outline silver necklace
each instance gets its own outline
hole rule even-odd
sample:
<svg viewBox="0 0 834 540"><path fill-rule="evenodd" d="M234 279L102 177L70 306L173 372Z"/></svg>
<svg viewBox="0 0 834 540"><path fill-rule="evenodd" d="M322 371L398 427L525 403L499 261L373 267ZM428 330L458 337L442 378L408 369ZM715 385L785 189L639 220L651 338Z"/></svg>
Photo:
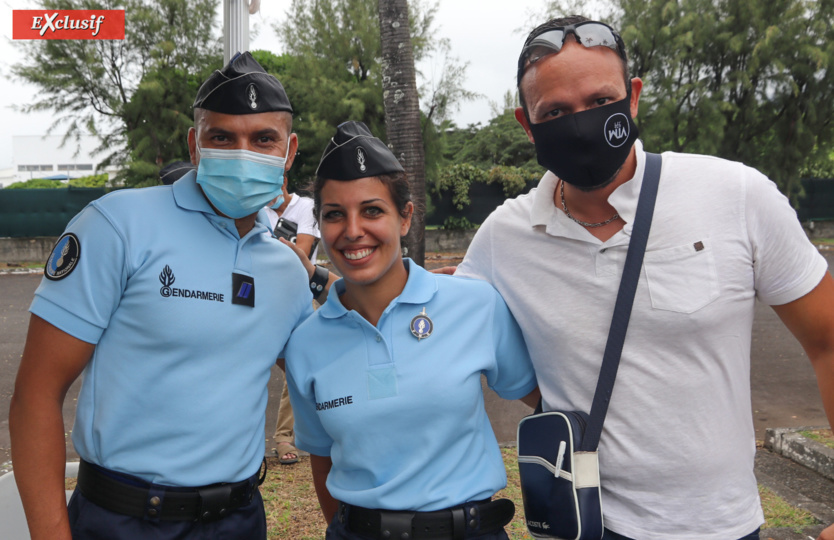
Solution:
<svg viewBox="0 0 834 540"><path fill-rule="evenodd" d="M605 221L594 223L585 222L578 219L571 214L566 205L564 193L564 181L560 180L560 191L561 205L564 212L571 220L584 227L593 228L604 226L612 222L620 217L618 213L616 213L611 217Z"/></svg>

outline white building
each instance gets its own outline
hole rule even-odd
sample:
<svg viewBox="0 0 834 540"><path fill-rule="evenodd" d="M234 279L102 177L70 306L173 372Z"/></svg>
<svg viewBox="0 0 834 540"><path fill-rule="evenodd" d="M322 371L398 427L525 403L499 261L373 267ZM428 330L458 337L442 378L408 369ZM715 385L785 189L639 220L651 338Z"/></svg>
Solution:
<svg viewBox="0 0 834 540"><path fill-rule="evenodd" d="M12 162L14 177L10 180L5 174L0 179L0 186L4 187L10 183L37 178L69 179L107 172L112 178L115 170L99 170L99 164L104 155L93 153L100 143L94 136L83 136L79 139L71 138L62 146L63 135L12 136Z"/></svg>

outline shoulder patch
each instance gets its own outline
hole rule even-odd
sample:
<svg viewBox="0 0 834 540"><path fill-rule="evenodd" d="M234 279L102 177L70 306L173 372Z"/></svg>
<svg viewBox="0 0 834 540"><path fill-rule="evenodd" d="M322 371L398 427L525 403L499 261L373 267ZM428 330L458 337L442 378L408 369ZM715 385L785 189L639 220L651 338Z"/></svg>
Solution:
<svg viewBox="0 0 834 540"><path fill-rule="evenodd" d="M48 259L44 269L44 274L47 279L55 281L63 279L71 273L77 265L80 258L80 243L76 235L72 233L65 233L56 243Z"/></svg>

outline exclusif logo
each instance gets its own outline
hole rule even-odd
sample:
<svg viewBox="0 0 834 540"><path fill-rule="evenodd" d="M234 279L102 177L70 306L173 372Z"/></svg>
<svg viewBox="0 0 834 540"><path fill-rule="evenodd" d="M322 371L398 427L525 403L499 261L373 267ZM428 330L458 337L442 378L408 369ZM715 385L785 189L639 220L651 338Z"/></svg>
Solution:
<svg viewBox="0 0 834 540"><path fill-rule="evenodd" d="M123 40L125 36L125 10L13 10L13 39L17 40L28 39L78 39Z"/></svg>

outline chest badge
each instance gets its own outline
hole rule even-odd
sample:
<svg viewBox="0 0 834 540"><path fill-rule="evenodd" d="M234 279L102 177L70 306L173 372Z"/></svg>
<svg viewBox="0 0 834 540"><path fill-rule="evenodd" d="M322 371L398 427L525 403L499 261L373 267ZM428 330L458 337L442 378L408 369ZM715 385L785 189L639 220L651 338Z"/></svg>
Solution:
<svg viewBox="0 0 834 540"><path fill-rule="evenodd" d="M424 306L422 312L415 316L410 323L410 329L413 335L418 338L418 341L431 335L433 330L433 323L427 314Z"/></svg>

